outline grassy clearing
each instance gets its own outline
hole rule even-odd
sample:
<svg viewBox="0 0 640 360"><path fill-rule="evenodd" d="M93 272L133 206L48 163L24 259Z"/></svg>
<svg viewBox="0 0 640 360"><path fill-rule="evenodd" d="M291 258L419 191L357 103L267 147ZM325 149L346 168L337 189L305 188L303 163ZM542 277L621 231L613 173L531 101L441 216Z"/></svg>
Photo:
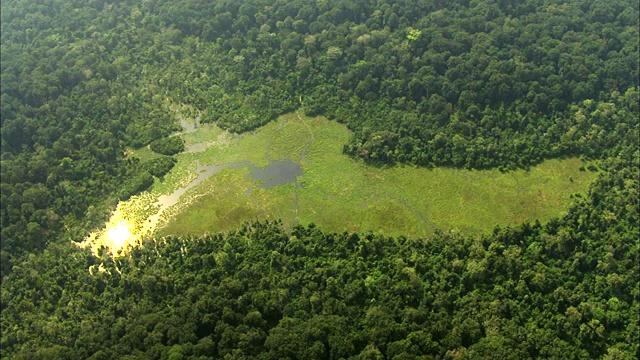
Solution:
<svg viewBox="0 0 640 360"><path fill-rule="evenodd" d="M437 229L457 229L466 233L477 233L491 230L494 225L516 224L524 221L538 219L543 222L560 215L569 207L572 193L584 193L597 174L578 170L582 163L577 159L549 160L527 171L521 170L504 174L497 171L476 171L440 168L430 169L401 166L390 168L373 168L343 155L340 150L351 134L344 126L321 117L307 118L294 112L251 133L234 137L214 127L182 135L188 145L206 142L210 146L203 152L179 154L177 167L153 187L155 192L165 193L194 177L195 159L202 164L222 164L245 161L264 168L269 160L286 159L301 161L304 172L297 183L262 190L247 176L248 168L222 171L185 194L182 204L166 214L167 225L158 231L161 235L176 234L196 234L233 229L246 220L281 218L286 225L314 223L328 231L369 231L390 235L425 236Z"/></svg>
<svg viewBox="0 0 640 360"><path fill-rule="evenodd" d="M142 161L140 162L145 162L162 156L164 156L153 151L148 147L150 146L145 146L137 149L131 150L130 150L129 154L138 158Z"/></svg>

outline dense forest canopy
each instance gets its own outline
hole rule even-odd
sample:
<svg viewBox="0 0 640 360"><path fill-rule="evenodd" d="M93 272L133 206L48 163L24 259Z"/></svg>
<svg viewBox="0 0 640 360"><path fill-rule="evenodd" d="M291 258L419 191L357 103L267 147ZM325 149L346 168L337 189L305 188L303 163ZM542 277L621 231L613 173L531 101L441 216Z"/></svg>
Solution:
<svg viewBox="0 0 640 360"><path fill-rule="evenodd" d="M484 357L545 358L638 357L638 111L638 2L629 0L595 1L346 1L340 0L150 1L7 0L1 4L1 190L2 355L7 357L76 358L227 356L237 357L344 358ZM328 234L312 227L300 227L289 237L278 224L254 224L235 234L153 242L123 258L98 257L69 245L103 222L116 203L146 189L174 165L171 156L144 163L126 151L150 144L168 156L183 149L170 134L180 129L170 106L177 102L200 110L201 119L237 133L254 129L299 107L308 115L321 114L346 124L355 133L343 152L377 167L402 163L424 166L524 169L551 157L574 156L602 160L602 173L586 199L578 199L566 216L544 225L529 223L513 229L497 229L492 236L466 237L443 233L428 239L391 239L359 234Z"/></svg>
<svg viewBox="0 0 640 360"><path fill-rule="evenodd" d="M543 226L537 223L495 230L491 235L474 238L441 232L427 239L390 238L369 234L329 234L313 226L297 227L289 235L279 223L253 223L227 235L150 241L125 257L112 258L106 250L99 258L66 242L54 244L42 253L28 257L3 281L2 350L16 359L44 358L57 359L167 358L320 359L441 359L445 358L488 359L584 359L588 358L633 359L638 356L638 207L637 152L630 151L607 165L616 171L602 177L586 199L578 200L566 216Z"/></svg>

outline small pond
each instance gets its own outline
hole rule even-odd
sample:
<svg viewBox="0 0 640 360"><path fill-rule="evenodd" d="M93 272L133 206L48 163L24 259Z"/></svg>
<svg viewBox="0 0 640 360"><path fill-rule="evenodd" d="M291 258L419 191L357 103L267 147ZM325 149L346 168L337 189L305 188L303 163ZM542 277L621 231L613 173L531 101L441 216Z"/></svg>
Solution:
<svg viewBox="0 0 640 360"><path fill-rule="evenodd" d="M297 163L290 160L273 160L264 168L256 167L250 164L249 165L251 172L248 176L255 181L259 182L261 188L269 188L295 182L297 177L303 173L300 163Z"/></svg>

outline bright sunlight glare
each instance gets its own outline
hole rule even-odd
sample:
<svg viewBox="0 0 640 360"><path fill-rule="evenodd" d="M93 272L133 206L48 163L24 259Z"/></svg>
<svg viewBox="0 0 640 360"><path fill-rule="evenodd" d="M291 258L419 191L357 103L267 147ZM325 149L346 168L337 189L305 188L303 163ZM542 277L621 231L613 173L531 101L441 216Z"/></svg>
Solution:
<svg viewBox="0 0 640 360"><path fill-rule="evenodd" d="M104 235L105 239L106 246L114 250L118 250L124 248L128 241L132 236L129 225L128 225L126 220L121 220L115 225L108 226Z"/></svg>
<svg viewBox="0 0 640 360"><path fill-rule="evenodd" d="M137 222L129 216L131 212L127 207L126 204L120 203L105 226L103 230L95 232L90 234L81 245L90 247L95 254L99 254L99 249L103 246L108 249L111 254L115 256L121 251L125 250L128 246L136 244L140 236L136 226Z"/></svg>

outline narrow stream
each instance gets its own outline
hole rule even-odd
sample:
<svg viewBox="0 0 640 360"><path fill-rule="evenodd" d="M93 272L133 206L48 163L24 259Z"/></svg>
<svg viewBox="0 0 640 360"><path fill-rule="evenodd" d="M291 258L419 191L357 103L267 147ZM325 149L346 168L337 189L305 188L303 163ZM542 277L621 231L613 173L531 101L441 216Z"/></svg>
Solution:
<svg viewBox="0 0 640 360"><path fill-rule="evenodd" d="M207 165L203 165L196 159L196 169L197 177L186 186L177 189L171 194L159 196L154 206L159 206L158 210L155 214L150 216L141 228L141 234L150 234L154 232L164 212L169 208L179 203L181 197L189 190L200 184L205 180L226 168L233 169L237 169L245 166L249 167L250 172L247 177L259 183L258 186L265 189L296 182L297 177L303 173L300 163L289 160L270 160L267 166L264 168L257 167L247 161L218 165L213 164ZM193 122L188 121L185 117L180 114L178 118L183 129L183 133L190 133L198 130L200 114L195 118ZM199 143L190 145L186 152L198 152L206 150L210 144L206 143ZM251 189L247 189L247 193L250 193Z"/></svg>
<svg viewBox="0 0 640 360"><path fill-rule="evenodd" d="M225 169L238 169L246 166L249 170L248 177L257 183L254 187L250 186L246 191L246 195L250 195L252 188L258 187L266 189L285 184L295 183L298 188L297 179L303 172L300 162L296 162L289 160L270 160L265 168L256 167L248 161L237 162L219 165L213 164L203 165L196 159L195 178L185 186L175 189L172 193L159 196L156 201L152 203L150 207L157 209L153 214L143 219L139 218L129 218L127 213L138 208L150 209L148 199L140 202L123 203L119 204L106 225L104 230L89 234L83 243L84 246L91 246L95 252L101 246L106 246L115 254L127 246L134 245L141 237L153 235L166 211L180 202L184 194L193 188L199 185L205 180ZM192 124L179 113L180 124L183 128L183 132L174 134L178 135L197 131L199 127L199 115ZM198 143L190 146L187 152L198 152L203 151L209 147L212 143Z"/></svg>
<svg viewBox="0 0 640 360"><path fill-rule="evenodd" d="M196 160L197 167L196 171L197 177L186 186L177 189L170 194L160 196L154 205L159 207L157 212L149 217L140 230L142 234L150 234L154 232L164 212L169 208L177 204L182 196L189 190L203 182L203 181L225 169L237 169L245 166L249 167L250 171L248 177L260 184L258 186L265 189L277 186L296 182L296 178L303 173L300 163L297 163L290 160L273 160L264 168L257 167L247 161L218 165L213 164L207 165L202 165Z"/></svg>

